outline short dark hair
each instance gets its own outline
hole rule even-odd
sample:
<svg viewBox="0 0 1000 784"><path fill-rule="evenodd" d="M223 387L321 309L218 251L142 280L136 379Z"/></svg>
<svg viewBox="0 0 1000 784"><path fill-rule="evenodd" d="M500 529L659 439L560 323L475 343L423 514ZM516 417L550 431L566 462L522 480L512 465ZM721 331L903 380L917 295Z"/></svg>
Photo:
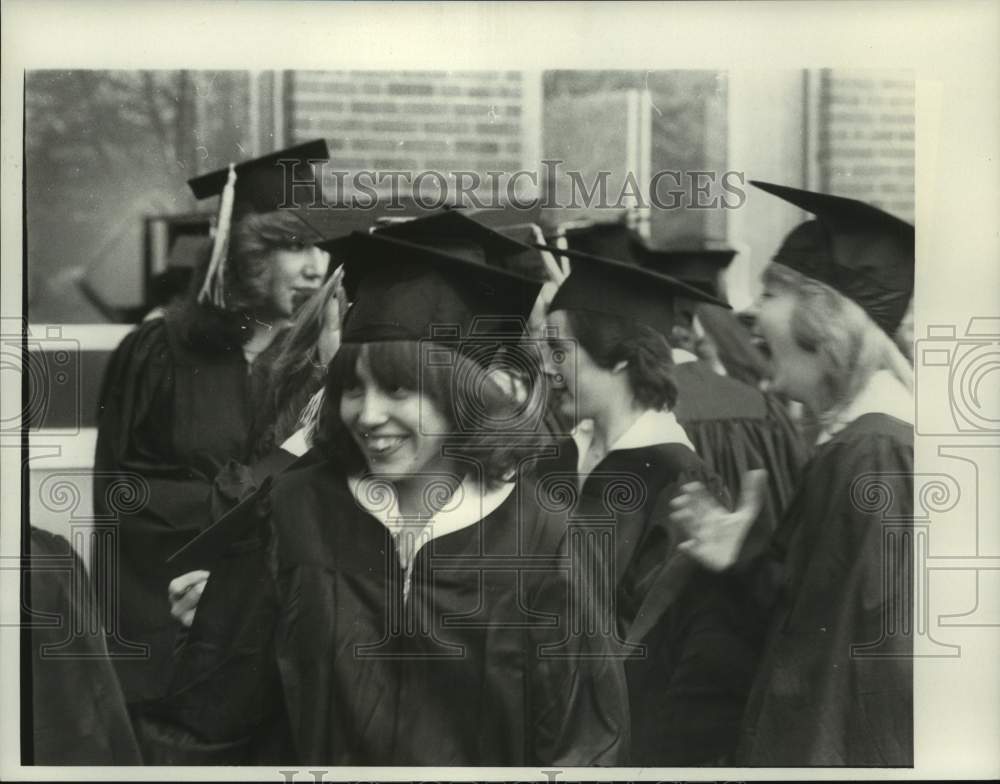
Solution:
<svg viewBox="0 0 1000 784"><path fill-rule="evenodd" d="M664 335L650 327L628 318L598 313L579 313L568 309L567 317L574 336L582 347L598 366L610 370L619 362L626 361L629 384L637 402L647 409L672 409L676 403L677 391L672 372L673 363L671 347Z"/></svg>
<svg viewBox="0 0 1000 784"><path fill-rule="evenodd" d="M329 365L323 406L315 430L314 447L348 474L363 473L367 467L363 456L341 419L339 410L343 391L358 382L357 367L363 351L376 382L386 390L405 389L420 392L432 400L449 422L452 434L445 439L445 448L458 459L478 464L483 467L483 477L492 484L505 480L524 458L537 451L549 440L543 431L533 435L528 445L512 442L508 429L495 423L518 422L518 416L531 408L532 403L518 403L493 380L488 371L460 353L455 356L454 364L446 366L436 363L420 364L426 345L411 340L342 345Z"/></svg>

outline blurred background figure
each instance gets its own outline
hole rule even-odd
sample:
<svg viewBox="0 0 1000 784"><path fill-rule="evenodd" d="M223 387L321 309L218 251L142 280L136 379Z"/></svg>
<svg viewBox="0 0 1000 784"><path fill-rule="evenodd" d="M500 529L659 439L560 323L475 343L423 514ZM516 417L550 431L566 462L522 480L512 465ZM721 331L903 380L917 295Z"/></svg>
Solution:
<svg viewBox="0 0 1000 784"><path fill-rule="evenodd" d="M733 311L708 305L698 305L692 316L692 324L695 335L695 353L701 358L711 362L716 371L760 390L770 374L770 368L766 358L752 342L747 328Z"/></svg>

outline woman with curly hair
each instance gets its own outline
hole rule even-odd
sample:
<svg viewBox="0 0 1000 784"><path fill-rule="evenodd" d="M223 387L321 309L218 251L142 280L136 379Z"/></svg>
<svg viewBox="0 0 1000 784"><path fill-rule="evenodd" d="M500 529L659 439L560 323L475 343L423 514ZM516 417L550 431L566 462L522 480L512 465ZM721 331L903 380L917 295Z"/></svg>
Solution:
<svg viewBox="0 0 1000 784"><path fill-rule="evenodd" d="M913 295L914 231L911 225L862 202L758 182L757 186L817 216L791 231L764 274L764 290L753 310L755 334L773 361L772 389L804 404L822 425L816 447L767 552L748 560L740 552L756 511L742 506L733 513L714 504L703 488L693 484L676 501L674 519L691 537L680 548L707 567L722 572L745 602L746 614L770 615L770 631L744 719L736 765L912 766L912 638L903 632L912 614L910 554L899 526L912 518L913 418L912 369L892 339ZM888 505L871 503L872 495L884 498Z"/></svg>
<svg viewBox="0 0 1000 784"><path fill-rule="evenodd" d="M100 395L94 488L96 516L114 522L114 542L96 546L91 566L109 635L109 642L126 698L136 715L162 695L168 685L177 625L163 596L174 573L166 558L211 521L209 497L213 479L227 459L246 459L253 408L251 372L282 326L288 323L300 305L319 288L327 271L328 255L313 244L319 236L283 205L296 195L285 190L287 176L294 173L299 184L309 161L326 159L326 143L313 142L194 179L189 183L199 199L222 193L219 221L210 255L203 259L188 300L163 315L143 323L126 337L110 359ZM107 491L123 479L134 484L138 494L149 498L140 510L119 513Z"/></svg>

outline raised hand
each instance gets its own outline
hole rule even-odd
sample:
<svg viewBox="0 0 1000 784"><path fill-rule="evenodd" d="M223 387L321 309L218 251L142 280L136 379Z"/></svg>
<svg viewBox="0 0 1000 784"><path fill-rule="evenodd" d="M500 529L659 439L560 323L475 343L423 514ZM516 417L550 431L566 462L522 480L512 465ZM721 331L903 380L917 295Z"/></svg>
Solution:
<svg viewBox="0 0 1000 784"><path fill-rule="evenodd" d="M328 365L339 348L341 340L341 330L342 320L346 312L346 296L342 290L343 266L336 269L332 277L331 287L328 291L328 298L324 308L321 330L317 340L316 350L320 361L323 365Z"/></svg>
<svg viewBox="0 0 1000 784"><path fill-rule="evenodd" d="M724 571L736 562L745 539L762 506L766 484L767 474L765 470L755 470L744 474L739 503L736 510L731 512L716 501L701 483L684 484L681 494L671 501L671 521L689 537L677 547L711 571Z"/></svg>
<svg viewBox="0 0 1000 784"><path fill-rule="evenodd" d="M545 251L539 251L550 281L554 283L558 286L562 284L569 275L568 262L560 263L551 252ZM543 233L541 227L536 224L532 224L532 231L535 242L539 244L546 244L545 238Z"/></svg>
<svg viewBox="0 0 1000 784"><path fill-rule="evenodd" d="M172 616L186 627L190 627L194 619L198 604L210 574L207 570L196 570L182 575L171 581L168 587L168 591Z"/></svg>

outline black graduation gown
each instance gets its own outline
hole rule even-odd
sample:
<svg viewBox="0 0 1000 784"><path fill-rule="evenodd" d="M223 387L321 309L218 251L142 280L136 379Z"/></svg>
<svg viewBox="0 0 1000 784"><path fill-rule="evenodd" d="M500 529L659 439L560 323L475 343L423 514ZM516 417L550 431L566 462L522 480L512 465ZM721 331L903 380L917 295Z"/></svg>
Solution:
<svg viewBox="0 0 1000 784"><path fill-rule="evenodd" d="M795 491L807 454L805 444L780 401L734 378L718 375L704 361L677 364L672 371L678 390L678 400L674 412L699 456L723 481L731 497L738 498L743 475L752 469L764 469L768 472L767 491L761 512L748 538L745 553L758 553L765 549Z"/></svg>
<svg viewBox="0 0 1000 784"><path fill-rule="evenodd" d="M239 507L257 520L242 525L251 535L233 545L213 570L181 656L171 712L173 720L188 729L192 748L220 752L219 761L285 762L331 765L497 765L510 766L622 764L628 743L628 706L621 660L611 638L573 636L567 617L568 591L580 572L567 570L566 519L540 510L530 481L524 480L498 508L477 523L431 540L415 557L408 598L403 599L404 574L387 527L359 507L344 478L330 463L307 456L272 481L270 489Z"/></svg>
<svg viewBox="0 0 1000 784"><path fill-rule="evenodd" d="M26 606L30 613L30 648L21 653L30 663L32 704L33 756L24 763L42 765L140 765L142 761L118 680L108 657L103 633L94 621L95 607L83 564L65 538L33 527L30 534L30 596Z"/></svg>
<svg viewBox="0 0 1000 784"><path fill-rule="evenodd" d="M180 325L171 315L141 324L123 340L110 359L100 398L94 485L96 517L116 520L118 561L114 570L97 550L92 561L96 588L105 597L110 585L120 599L116 617L107 618L110 650L119 650L118 640L149 645L148 659L114 659L126 697L130 705L162 697L169 682L178 625L170 615L166 587L179 573L165 561L213 518L210 500L213 479L226 460L243 458L250 427L250 375L241 350L203 350L184 342ZM149 498L141 508L117 495L115 481L124 478Z"/></svg>
<svg viewBox="0 0 1000 784"><path fill-rule="evenodd" d="M680 538L669 522L669 503L685 482L703 482L723 503L729 500L719 477L690 449L680 444L659 444L610 452L589 475L582 488L576 514L594 518L613 516L615 528L615 559L616 608L621 633L645 646L645 654L628 659L625 667L629 693L632 737L629 765L682 766L721 764L735 747L740 721L755 666L760 634L757 628L740 616L718 578L674 550ZM674 595L655 617L644 617L654 601L665 591ZM641 612L650 631L636 638L632 630ZM657 581L668 567L676 577L669 586ZM575 468L576 447L569 442L560 461L572 457ZM643 488L635 493L624 492L623 481Z"/></svg>
<svg viewBox="0 0 1000 784"><path fill-rule="evenodd" d="M818 450L804 470L802 483L776 535L772 556L741 576L740 594L762 600L771 591L777 591L767 646L750 698L737 763L746 765L857 766L912 766L912 637L884 633L888 616L911 618L912 609L910 550L902 534L912 517L913 481L912 426L883 414L867 414L857 419ZM852 655L852 646L873 645L862 653L877 655Z"/></svg>

